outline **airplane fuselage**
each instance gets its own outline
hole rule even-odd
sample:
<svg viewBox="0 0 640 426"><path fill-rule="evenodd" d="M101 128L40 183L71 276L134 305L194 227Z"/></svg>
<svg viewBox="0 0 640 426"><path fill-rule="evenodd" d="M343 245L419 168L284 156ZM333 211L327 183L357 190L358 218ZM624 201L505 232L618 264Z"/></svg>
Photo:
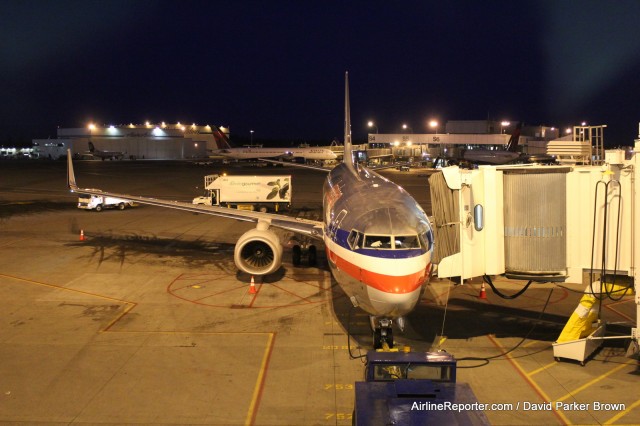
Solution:
<svg viewBox="0 0 640 426"><path fill-rule="evenodd" d="M429 278L433 248L433 234L426 214L413 198L402 188L370 170L359 167L352 169L344 163L334 168L324 184L323 198L324 208L324 241L329 265L335 278L350 298L371 315L394 318L402 316L410 312L419 300L422 286Z"/></svg>
<svg viewBox="0 0 640 426"><path fill-rule="evenodd" d="M221 151L220 154L226 157L237 159L275 158L303 158L306 160L333 160L337 158L336 154L329 149L325 148L228 148Z"/></svg>

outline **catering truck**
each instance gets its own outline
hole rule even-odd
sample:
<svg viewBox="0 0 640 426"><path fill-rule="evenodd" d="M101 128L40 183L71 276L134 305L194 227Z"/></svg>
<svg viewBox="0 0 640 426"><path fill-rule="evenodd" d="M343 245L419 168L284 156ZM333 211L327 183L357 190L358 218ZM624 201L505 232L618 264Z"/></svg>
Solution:
<svg viewBox="0 0 640 426"><path fill-rule="evenodd" d="M116 208L120 210L123 210L127 207L133 206L133 202L118 198L106 196L83 194L79 194L78 205L79 209L94 210L98 212L102 211L105 208Z"/></svg>
<svg viewBox="0 0 640 426"><path fill-rule="evenodd" d="M291 202L292 180L290 175L232 176L214 174L205 176L204 179L205 195L193 199L193 204L197 204L229 207L247 210L255 210L263 212L274 211L290 207Z"/></svg>

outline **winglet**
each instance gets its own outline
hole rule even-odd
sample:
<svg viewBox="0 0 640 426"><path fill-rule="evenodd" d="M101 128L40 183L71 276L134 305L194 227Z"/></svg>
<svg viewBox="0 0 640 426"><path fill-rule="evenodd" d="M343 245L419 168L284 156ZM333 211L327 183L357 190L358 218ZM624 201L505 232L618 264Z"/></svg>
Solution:
<svg viewBox="0 0 640 426"><path fill-rule="evenodd" d="M69 149L67 149L68 170L67 177L67 183L69 188L72 192L77 190L78 188L76 181L73 167L71 154Z"/></svg>

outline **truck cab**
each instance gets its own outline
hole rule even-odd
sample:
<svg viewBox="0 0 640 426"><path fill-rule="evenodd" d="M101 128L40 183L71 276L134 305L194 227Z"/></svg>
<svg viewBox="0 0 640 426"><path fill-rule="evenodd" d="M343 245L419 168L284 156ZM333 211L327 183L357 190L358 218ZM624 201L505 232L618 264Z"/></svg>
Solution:
<svg viewBox="0 0 640 426"><path fill-rule="evenodd" d="M355 403L352 418L352 425L423 425L432 424L489 425L488 419L482 410L476 409L478 402L469 385L465 383L456 383L456 374L457 362L454 357L446 352L396 352L388 351L369 351L366 356L365 381L355 383ZM469 409L459 410L453 408L463 406Z"/></svg>

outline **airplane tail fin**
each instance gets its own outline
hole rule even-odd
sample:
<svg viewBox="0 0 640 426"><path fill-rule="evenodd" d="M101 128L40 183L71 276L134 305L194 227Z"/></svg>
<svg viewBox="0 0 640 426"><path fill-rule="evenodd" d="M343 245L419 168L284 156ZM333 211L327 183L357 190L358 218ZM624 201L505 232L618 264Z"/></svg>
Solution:
<svg viewBox="0 0 640 426"><path fill-rule="evenodd" d="M232 146L229 140L224 132L223 132L216 126L214 131L213 132L214 139L216 143L218 149L227 149L232 148Z"/></svg>
<svg viewBox="0 0 640 426"><path fill-rule="evenodd" d="M77 190L78 188L75 177L72 160L71 153L69 149L68 148L67 153L68 170L67 177L67 184L70 190L73 191Z"/></svg>
<svg viewBox="0 0 640 426"><path fill-rule="evenodd" d="M88 142L89 150L91 153L95 152L95 148L92 142L90 141Z"/></svg>
<svg viewBox="0 0 640 426"><path fill-rule="evenodd" d="M521 123L518 123L511 136L508 142L507 147L507 151L513 152L517 152L518 142L519 144L519 139L521 131Z"/></svg>
<svg viewBox="0 0 640 426"><path fill-rule="evenodd" d="M355 168L353 160L352 151L351 130L350 113L349 85L348 78L348 71L345 74L345 114L344 137L344 149L343 162L347 164L349 168L355 171Z"/></svg>

